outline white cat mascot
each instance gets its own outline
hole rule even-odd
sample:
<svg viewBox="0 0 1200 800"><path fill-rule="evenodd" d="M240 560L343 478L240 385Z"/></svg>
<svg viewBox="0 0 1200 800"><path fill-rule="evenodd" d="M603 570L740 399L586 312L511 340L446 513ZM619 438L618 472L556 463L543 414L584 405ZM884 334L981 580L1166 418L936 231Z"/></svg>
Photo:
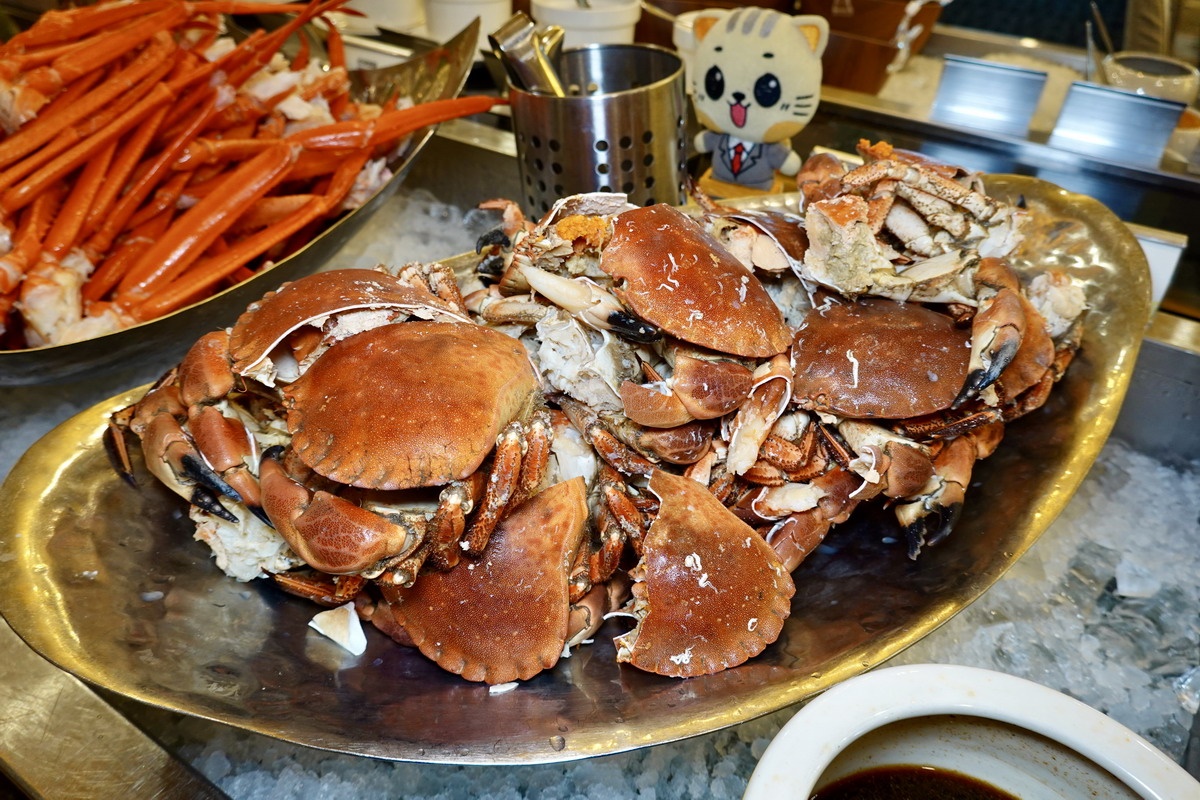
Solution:
<svg viewBox="0 0 1200 800"><path fill-rule="evenodd" d="M795 176L802 161L789 142L812 118L818 106L822 76L821 56L828 42L829 28L825 18L815 15L790 16L770 9L752 6L733 9L706 9L694 17L693 85L692 102L699 121L706 129L695 137L696 150L712 153L712 169L701 178L701 188L714 197L781 191L783 182L779 175Z"/></svg>

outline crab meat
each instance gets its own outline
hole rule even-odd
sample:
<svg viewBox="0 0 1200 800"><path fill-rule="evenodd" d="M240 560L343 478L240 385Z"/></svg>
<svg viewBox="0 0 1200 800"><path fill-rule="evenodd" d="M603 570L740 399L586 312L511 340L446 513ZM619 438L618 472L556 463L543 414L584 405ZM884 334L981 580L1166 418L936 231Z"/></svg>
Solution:
<svg viewBox="0 0 1200 800"><path fill-rule="evenodd" d="M644 539L642 559L633 571L633 599L627 609L638 621L631 631L615 638L619 661L648 671L676 678L715 673L747 661L776 640L790 611L790 601L796 587L776 554L756 532L729 511L701 485L684 477L656 470L648 486L662 504Z"/></svg>

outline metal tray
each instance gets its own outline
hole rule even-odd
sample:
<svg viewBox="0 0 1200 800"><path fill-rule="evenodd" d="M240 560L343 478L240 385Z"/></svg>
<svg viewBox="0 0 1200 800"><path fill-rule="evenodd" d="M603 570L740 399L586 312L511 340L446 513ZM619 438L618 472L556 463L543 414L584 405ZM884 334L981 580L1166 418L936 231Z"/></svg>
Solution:
<svg viewBox="0 0 1200 800"><path fill-rule="evenodd" d="M506 764L557 762L624 751L711 732L790 705L881 663L935 629L982 594L1025 552L1065 506L1104 444L1120 409L1149 313L1149 274L1139 245L1114 215L1096 201L1023 176L990 177L990 192L1012 199L1023 197L1038 223L1017 266L1050 263L1069 270L1086 283L1090 306L1084 347L1045 407L1011 425L999 451L978 466L961 521L949 539L910 562L901 543L888 542L893 523L864 514L831 533L824 546L797 570L793 610L780 639L755 660L718 674L685 680L667 679L615 664L612 641L629 623L611 619L592 645L580 648L553 669L500 694L442 671L421 656L370 630L367 652L355 658L306 626L318 608L260 581L242 585L222 575L193 533L182 502L143 472L134 488L113 473L100 440L108 413L138 398L140 389L107 400L62 424L27 451L0 490L0 613L36 651L84 680L131 699L305 745L384 759L445 763Z"/></svg>
<svg viewBox="0 0 1200 800"><path fill-rule="evenodd" d="M413 133L405 149L388 165L394 176L360 207L336 220L303 248L270 267L217 294L172 313L114 333L74 343L17 350L0 350L0 386L34 385L82 378L150 357L168 363L181 357L190 343L207 331L232 324L248 304L281 283L318 271L400 186L416 158L435 131L434 125ZM350 72L354 96L367 101L398 94L417 103L457 96L467 80L477 44L479 21L475 21L446 43L394 67Z"/></svg>

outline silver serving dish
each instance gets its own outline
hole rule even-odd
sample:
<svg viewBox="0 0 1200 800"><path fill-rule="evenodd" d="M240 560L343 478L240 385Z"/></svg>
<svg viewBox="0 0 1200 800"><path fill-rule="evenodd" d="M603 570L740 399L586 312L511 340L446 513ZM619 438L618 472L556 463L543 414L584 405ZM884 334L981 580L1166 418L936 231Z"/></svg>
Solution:
<svg viewBox="0 0 1200 800"><path fill-rule="evenodd" d="M179 359L191 342L207 331L230 325L250 302L282 283L318 271L400 186L420 151L435 131L433 125L412 134L408 144L389 166L395 175L363 205L333 222L303 248L269 268L224 291L165 316L114 333L79 342L19 350L0 350L0 386L18 386L77 379L147 359L169 364ZM366 100L398 93L418 103L456 97L462 89L475 58L479 25L478 18L448 42L397 65L378 69L351 71L354 96Z"/></svg>
<svg viewBox="0 0 1200 800"><path fill-rule="evenodd" d="M304 745L386 759L448 763L503 764L556 762L630 750L722 729L788 706L885 661L941 625L987 590L1046 530L1082 481L1112 429L1124 397L1149 314L1150 276L1140 246L1116 217L1097 202L1032 178L993 175L988 190L1011 201L1023 196L1037 223L1017 266L1050 264L1068 270L1085 284L1090 306L1083 348L1045 407L1011 425L997 453L979 464L960 524L947 540L910 562L890 520L858 513L797 570L792 613L779 640L755 660L718 674L685 680L668 679L617 665L612 640L629 622L613 618L594 640L551 669L503 694L463 680L370 629L367 652L356 658L306 626L318 608L264 581L239 584L217 570L206 547L194 540L183 502L141 470L136 488L119 480L109 463L102 441L108 414L140 397L140 388L106 400L62 424L27 451L0 491L0 612L23 639L49 660L90 683L131 699Z"/></svg>

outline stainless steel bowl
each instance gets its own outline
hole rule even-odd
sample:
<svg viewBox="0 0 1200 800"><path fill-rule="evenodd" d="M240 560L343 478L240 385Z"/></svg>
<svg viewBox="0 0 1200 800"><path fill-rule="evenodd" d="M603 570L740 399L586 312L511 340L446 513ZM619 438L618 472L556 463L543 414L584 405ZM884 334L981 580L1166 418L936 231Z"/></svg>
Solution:
<svg viewBox="0 0 1200 800"><path fill-rule="evenodd" d="M318 271L398 188L419 153L434 132L434 125L413 134L408 145L389 167L395 175L363 205L332 223L302 249L239 284L168 315L114 333L74 343L18 350L0 350L0 386L34 385L77 379L148 359L168 364L178 360L193 341L206 332L232 324L248 304L281 283ZM480 22L476 20L448 42L398 65L372 70L353 70L351 77L356 96L367 99L380 90L410 98L417 103L455 97L461 91L474 59Z"/></svg>

